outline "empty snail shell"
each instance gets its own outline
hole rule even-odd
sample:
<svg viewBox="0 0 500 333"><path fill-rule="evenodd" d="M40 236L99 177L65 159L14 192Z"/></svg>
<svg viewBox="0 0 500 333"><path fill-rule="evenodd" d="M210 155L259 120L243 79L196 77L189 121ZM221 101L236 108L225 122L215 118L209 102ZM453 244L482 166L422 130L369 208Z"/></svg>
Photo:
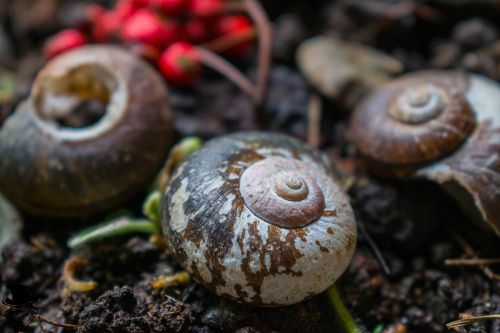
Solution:
<svg viewBox="0 0 500 333"><path fill-rule="evenodd" d="M293 138L284 135L259 132L243 132L214 139L185 161L175 172L164 195L162 211L162 221L164 233L172 250L178 261L198 282L218 294L241 302L267 306L285 305L296 303L321 292L331 285L347 267L353 254L356 241L356 227L353 212L346 197L332 179L327 165L319 154Z"/></svg>
<svg viewBox="0 0 500 333"><path fill-rule="evenodd" d="M87 46L64 54L48 63L39 73L32 86L31 94L0 127L0 190L16 205L27 212L37 216L65 218L82 217L101 212L114 206L145 188L160 167L170 143L172 114L169 108L167 90L161 77L143 61L116 47L104 46ZM55 120L60 114L75 114L78 104L89 100L99 100L106 106L105 113L98 121L90 125L78 128L63 126Z"/></svg>
<svg viewBox="0 0 500 333"><path fill-rule="evenodd" d="M358 150L370 167L377 172L390 176L405 177L414 175L428 178L439 183L463 204L467 211L477 220L486 221L500 236L500 85L488 79L477 75L456 72L438 71L424 71L406 75L387 84L376 91L359 105L353 115L350 129L352 138Z"/></svg>
<svg viewBox="0 0 500 333"><path fill-rule="evenodd" d="M13 240L21 237L22 221L20 214L17 211L0 193L0 253L1 253L6 246ZM0 264L2 263L2 257L0 254Z"/></svg>

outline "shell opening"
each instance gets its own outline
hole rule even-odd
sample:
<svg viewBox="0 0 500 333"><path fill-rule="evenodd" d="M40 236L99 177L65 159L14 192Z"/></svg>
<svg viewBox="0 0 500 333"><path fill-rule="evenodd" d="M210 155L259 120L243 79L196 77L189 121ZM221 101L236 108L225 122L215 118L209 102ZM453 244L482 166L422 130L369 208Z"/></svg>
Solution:
<svg viewBox="0 0 500 333"><path fill-rule="evenodd" d="M240 192L247 208L254 214L265 222L287 228L295 228L305 226L322 217L325 207L325 201L322 190L317 183L315 174L321 171L304 162L298 160L279 157L271 157L257 162L246 169L243 173L240 180Z"/></svg>
<svg viewBox="0 0 500 333"><path fill-rule="evenodd" d="M436 86L431 84L426 84L412 89L408 89L398 96L393 106L391 107L389 112L392 118L400 122L408 124L420 124L431 120L439 116L445 108L446 98L445 92Z"/></svg>
<svg viewBox="0 0 500 333"><path fill-rule="evenodd" d="M70 69L60 76L49 76L43 79L33 88L32 99L34 107L34 112L40 125L48 131L68 140L80 140L96 136L112 127L120 120L125 111L126 94L125 89L116 76L104 66L97 64L85 64Z"/></svg>

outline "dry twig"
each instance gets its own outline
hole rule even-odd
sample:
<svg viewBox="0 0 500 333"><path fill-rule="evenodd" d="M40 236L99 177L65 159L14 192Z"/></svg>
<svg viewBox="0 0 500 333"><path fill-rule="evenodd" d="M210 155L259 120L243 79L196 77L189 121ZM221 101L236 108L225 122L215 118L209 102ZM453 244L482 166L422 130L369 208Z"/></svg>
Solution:
<svg viewBox="0 0 500 333"><path fill-rule="evenodd" d="M318 148L320 144L321 134L321 126L320 128L322 107L321 99L319 95L313 92L310 97L308 111L308 144L314 148Z"/></svg>
<svg viewBox="0 0 500 333"><path fill-rule="evenodd" d="M446 324L447 329L452 329L469 324L471 324L475 322L486 320L496 319L500 319L500 314L492 314L494 315L475 316L465 315L464 318L459 319Z"/></svg>
<svg viewBox="0 0 500 333"><path fill-rule="evenodd" d="M450 228L449 231L455 240L462 248L465 254L471 257L471 259L477 260L480 259L476 252L467 242L464 238L455 231L454 230ZM500 274L496 274L492 269L485 265L479 265L479 267L485 276L492 280L499 280L500 282Z"/></svg>
<svg viewBox="0 0 500 333"><path fill-rule="evenodd" d="M363 236L365 240L366 241L373 252L383 271L386 275L390 275L391 273L390 269L383 255L378 246L373 239L364 226L364 224L360 221L358 221L358 228L360 232Z"/></svg>
<svg viewBox="0 0 500 333"><path fill-rule="evenodd" d="M74 330L74 331L78 330L79 326L74 324L67 324L55 322L44 317L40 315L36 315L35 318L38 322L42 323L43 322L53 326L60 327L69 330Z"/></svg>
<svg viewBox="0 0 500 333"><path fill-rule="evenodd" d="M447 266L484 266L489 265L500 264L500 258L485 258L487 259L479 258L468 259L466 258L459 258L457 259L446 259L444 263Z"/></svg>

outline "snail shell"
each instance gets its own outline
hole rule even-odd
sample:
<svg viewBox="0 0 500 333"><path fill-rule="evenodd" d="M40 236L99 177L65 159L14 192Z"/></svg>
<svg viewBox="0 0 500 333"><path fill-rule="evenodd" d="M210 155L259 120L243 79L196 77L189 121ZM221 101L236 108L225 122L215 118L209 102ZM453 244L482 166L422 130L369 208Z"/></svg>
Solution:
<svg viewBox="0 0 500 333"><path fill-rule="evenodd" d="M406 75L387 84L367 98L354 112L351 123L351 136L358 150L372 169L377 172L396 177L421 176L438 182L463 204L467 211L477 220L486 221L500 236L500 85L481 76L463 73L442 71L425 71Z"/></svg>
<svg viewBox="0 0 500 333"><path fill-rule="evenodd" d="M101 212L114 206L145 188L160 167L170 143L172 115L168 105L168 92L161 77L143 61L116 47L104 46L87 46L64 54L48 63L39 73L32 86L31 94L0 127L0 190L18 207L36 216L67 218L81 217ZM75 102L93 98L105 101L106 111L103 117L93 124L82 128L72 128L59 125L54 119L57 114L73 112Z"/></svg>
<svg viewBox="0 0 500 333"><path fill-rule="evenodd" d="M4 251L2 250L12 241L21 237L22 221L21 217L17 210L7 201L0 192L0 253ZM0 254L0 264L2 263L2 257Z"/></svg>
<svg viewBox="0 0 500 333"><path fill-rule="evenodd" d="M164 233L177 260L198 282L220 295L242 302L268 306L284 305L296 303L323 291L339 277L350 262L356 244L356 228L353 212L346 197L332 179L328 167L319 155L295 139L283 135L258 132L243 132L214 139L193 155L176 170L164 196L162 211L162 220Z"/></svg>

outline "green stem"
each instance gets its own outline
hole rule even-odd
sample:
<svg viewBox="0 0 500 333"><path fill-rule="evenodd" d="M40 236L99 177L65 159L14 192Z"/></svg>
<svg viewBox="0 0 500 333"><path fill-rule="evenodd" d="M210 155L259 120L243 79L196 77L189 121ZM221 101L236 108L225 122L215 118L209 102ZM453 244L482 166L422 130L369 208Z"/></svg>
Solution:
<svg viewBox="0 0 500 333"><path fill-rule="evenodd" d="M83 230L69 240L68 245L70 248L74 248L99 240L111 238L123 235L136 233L155 234L159 233L158 227L151 221L144 219L133 219L126 217L121 217L106 223Z"/></svg>
<svg viewBox="0 0 500 333"><path fill-rule="evenodd" d="M349 312L346 308L334 284L327 290L327 294L329 298L334 310L344 329L346 333L362 333L360 329L357 326L354 320Z"/></svg>

